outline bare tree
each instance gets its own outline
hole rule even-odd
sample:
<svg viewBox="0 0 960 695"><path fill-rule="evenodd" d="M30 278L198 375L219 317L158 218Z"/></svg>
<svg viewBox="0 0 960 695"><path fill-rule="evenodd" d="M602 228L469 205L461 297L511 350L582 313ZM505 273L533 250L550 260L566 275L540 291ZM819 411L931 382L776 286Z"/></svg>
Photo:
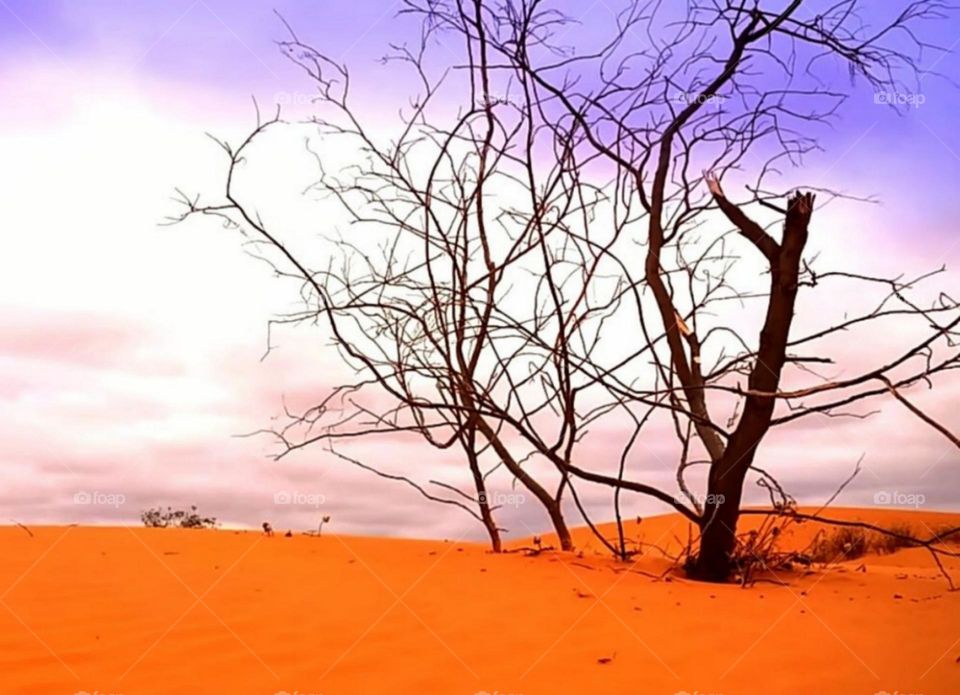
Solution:
<svg viewBox="0 0 960 695"><path fill-rule="evenodd" d="M880 28L867 28L856 0L832 3L791 2L778 9L733 0L726 2L691 2L675 16L655 3L631 3L621 15L611 41L584 55L563 53L556 39L567 19L541 2L507 4L497 11L473 2L476 12L465 11L464 3L408 3L432 21L494 50L518 79L538 90L538 101L561 105L553 113L557 128L607 159L622 174L622 202L636 200L647 218L642 280L653 297L666 347L663 357L654 350L656 367L666 378L658 390L631 394L652 398L665 387L674 391L667 406L681 412L696 433L709 465L707 493L700 517L702 536L695 572L705 579L723 580L729 575L744 482L769 427L814 413L823 413L876 394L852 390L918 358L925 361L899 383L907 386L958 365L956 352L935 363L930 354L935 343L952 347L958 318L937 323L929 312L956 313L957 303L942 295L935 306L925 310L905 299L894 281L889 282L905 313L928 324L933 334L887 363L857 378L784 393L780 387L784 368L792 361L789 346L831 336L849 325L831 326L808 338L790 342L797 293L803 283L823 280L803 262L815 200L814 193L790 194L785 210L772 205L777 195L764 192L765 180L782 158L795 163L816 146L810 128L836 114L846 95L831 85L830 72L818 73L818 65L833 59L878 91L905 92L904 76L918 78L917 51L930 47L913 34L917 22L942 17L949 7L937 1L904 2ZM691 258L691 239L715 205L762 259L769 276L762 324L754 344L729 327L700 328L713 275L706 272L709 250ZM746 202L737 205L725 196L720 181L755 153L768 156ZM709 371L703 366L707 340L721 329L734 336L744 351ZM728 428L719 426L708 396L716 390L735 393L737 416ZM744 210L749 205L772 207L783 221L779 240ZM815 393L832 400L817 406L800 406L775 419L775 404ZM701 283L700 291L673 281L684 275ZM705 168L709 198L701 195L699 171ZM814 354L801 362L829 362L829 356ZM741 373L747 376L746 389L730 380ZM884 311L859 316L858 322L872 321ZM667 253L679 256L671 265Z"/></svg>
<svg viewBox="0 0 960 695"><path fill-rule="evenodd" d="M426 483L452 499L398 475L432 499L461 506L482 521L496 550L501 543L485 481L501 467L540 502L565 550L573 547L562 509L565 493L611 553L629 557L621 519L622 491L653 496L697 525L701 534L693 575L722 582L737 568L737 526L745 483L752 473L769 493L772 514L795 513L793 499L756 459L769 429L812 417L865 416L849 408L868 399L891 397L956 445L957 436L914 404L903 392L956 369L960 304L943 292L926 301L914 298L921 279L874 277L854 270L821 271L804 255L818 204L839 196L822 186L804 192L772 190L768 181L818 147L814 129L842 113L848 74L878 91L905 91L920 74L919 53L934 49L913 33L919 23L944 16L949 6L936 0L901 2L880 27L868 28L857 0L778 3L703 0L667 8L658 2L629 2L607 40L574 52L563 43L573 35L573 21L545 1L407 0L404 12L421 16L424 28L415 47L395 46L391 58L411 67L420 87L386 140L371 130L350 101L350 71L291 34L281 47L317 87L316 129L355 148L352 167L329 173L322 150L314 150L320 177L315 187L363 234L339 239L325 268L311 269L258 214L258 204L235 189L253 143L282 122L278 116L262 122L237 149L221 143L230 160L224 200L209 204L184 196L185 215L219 215L264 243L278 273L302 283L304 308L282 322L326 320L335 345L359 377L277 432L285 453L320 442L349 462L373 468L333 446L344 439L410 431L438 449L459 451L475 488L469 493L435 479ZM820 378L813 368L837 361L839 335L875 330L894 320L914 342L892 348L890 358L843 379ZM796 335L797 302L802 290L834 296L839 282L880 290L876 305ZM677 453L676 492L626 474L640 443L664 434L673 431ZM592 524L577 489L579 481L611 487L619 537L608 539ZM614 468L584 463L598 430L617 453ZM386 407L367 407L355 395L371 389L390 398ZM687 475L699 465L707 471L703 486L690 486ZM743 197L724 192L737 179L745 184Z"/></svg>

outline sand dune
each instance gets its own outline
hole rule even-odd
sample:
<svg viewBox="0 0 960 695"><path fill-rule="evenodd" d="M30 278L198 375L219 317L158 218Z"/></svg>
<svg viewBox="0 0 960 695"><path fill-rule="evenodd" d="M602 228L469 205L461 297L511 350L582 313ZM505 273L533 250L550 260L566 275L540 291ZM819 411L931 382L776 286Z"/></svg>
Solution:
<svg viewBox="0 0 960 695"><path fill-rule="evenodd" d="M823 572L780 574L785 586L764 582L749 589L649 578L667 567L653 550L627 565L603 557L585 529L577 533L582 556L545 552L533 558L520 552L495 556L473 543L331 536L268 537L252 532L73 527L2 528L0 566L0 693L323 693L327 695L362 693L522 694L571 693L960 693L960 592L951 593L922 548L863 558ZM889 523L899 519L923 530L960 521L960 515L832 509L831 515ZM627 525L632 537L665 546L685 535L685 523L677 516L662 516ZM800 544L813 530L805 524L789 542Z"/></svg>

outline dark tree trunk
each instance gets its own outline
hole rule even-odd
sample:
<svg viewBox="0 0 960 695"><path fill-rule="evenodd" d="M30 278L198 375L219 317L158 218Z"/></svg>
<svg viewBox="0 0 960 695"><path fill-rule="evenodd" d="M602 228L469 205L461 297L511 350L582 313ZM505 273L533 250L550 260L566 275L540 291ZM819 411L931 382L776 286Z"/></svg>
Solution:
<svg viewBox="0 0 960 695"><path fill-rule="evenodd" d="M506 467L540 502L546 510L559 540L562 550L573 550L573 545L569 530L563 517L560 500L553 498L544 487L525 471L522 467L511 455L501 440L498 434L482 417L477 417L477 429L490 444L500 457ZM473 408L472 399L466 402Z"/></svg>
<svg viewBox="0 0 960 695"><path fill-rule="evenodd" d="M494 553L500 553L502 550L502 543L498 528L493 517L485 491L481 493L480 513L491 543L491 548Z"/></svg>
<svg viewBox="0 0 960 695"><path fill-rule="evenodd" d="M502 541L495 520L486 487L485 481L476 453L476 429L472 427L465 436L464 446L473 478L479 502L479 509L481 518L490 539L492 551L499 554L502 550Z"/></svg>
<svg viewBox="0 0 960 695"><path fill-rule="evenodd" d="M731 573L731 557L735 547L740 501L745 476L737 472L730 472L727 476L715 475L713 468L708 485L708 495L707 502L704 506L704 520L701 526L701 534L700 549L694 574L698 578L707 581L722 582L727 580Z"/></svg>
<svg viewBox="0 0 960 695"><path fill-rule="evenodd" d="M692 573L695 577L709 581L726 581L734 570L732 554L735 550L737 525L744 481L754 459L757 448L768 431L773 414L783 366L786 360L786 348L794 315L802 253L807 239L809 221L813 208L814 196L799 193L789 200L781 245L773 245L767 252L770 261L771 285L765 320L761 333L755 362L750 372L743 413L720 458L714 461L710 468L706 503L702 522L699 554ZM724 210L742 228L747 226L747 218L737 219L738 209Z"/></svg>
<svg viewBox="0 0 960 695"><path fill-rule="evenodd" d="M557 534L561 549L565 551L569 551L574 549L572 538L563 516L559 502L556 502L548 507L548 512L556 534Z"/></svg>

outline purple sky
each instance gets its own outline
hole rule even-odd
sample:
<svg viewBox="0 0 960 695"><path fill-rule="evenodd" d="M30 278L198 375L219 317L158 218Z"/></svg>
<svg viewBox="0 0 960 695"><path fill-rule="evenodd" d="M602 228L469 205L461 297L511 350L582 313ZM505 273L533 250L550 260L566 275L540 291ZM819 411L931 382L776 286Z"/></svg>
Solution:
<svg viewBox="0 0 960 695"><path fill-rule="evenodd" d="M277 464L266 460L267 442L234 437L267 425L282 409L281 397L305 405L341 374L335 356L321 348L321 335L305 331L281 335L280 350L261 363L268 316L288 307L290 298L229 234L203 225L159 229L173 186L210 191L219 184L223 163L204 133L237 134L252 123L251 94L263 104L304 100L310 89L273 43L285 35L275 9L307 40L351 64L360 89L386 102L403 94L377 60L392 42L411 37L412 21L395 17L401 3L375 1L97 0L88 2L0 0L0 182L7 207L0 284L0 456L4 471L0 516L25 522L133 522L146 505L195 503L229 523L255 525L269 517L278 526L311 527L321 514L331 514L337 531L426 535L479 534L465 515L421 503L416 493L344 467L316 451ZM960 90L932 76L921 84L923 104L900 115L875 102L869 90L856 90L832 129L820 132L825 152L810 158L803 176L860 195L876 195L882 205L838 205L822 221L834 247L879 269L918 272L945 264L950 271L939 284L957 296L960 259L957 188L960 172ZM930 507L957 508L960 455L889 404L877 418L857 424L827 421L788 440L775 438L764 449L767 459L782 461L777 471L802 500L818 502L865 452L867 468L843 501L868 503L878 489L923 492ZM569 4L587 28L600 31L612 21L614 0ZM521 506L504 519L517 535L544 527L539 511ZM442 466L449 461L396 441L388 456ZM953 47L960 34L957 18L926 29L929 40ZM960 58L930 53L924 66L952 76L960 75ZM274 505L277 492L298 493L303 504ZM957 388L929 401L947 412ZM74 503L77 493L98 494L102 504ZM803 437L804 463L795 465L798 437ZM659 508L636 499L636 509L645 513Z"/></svg>

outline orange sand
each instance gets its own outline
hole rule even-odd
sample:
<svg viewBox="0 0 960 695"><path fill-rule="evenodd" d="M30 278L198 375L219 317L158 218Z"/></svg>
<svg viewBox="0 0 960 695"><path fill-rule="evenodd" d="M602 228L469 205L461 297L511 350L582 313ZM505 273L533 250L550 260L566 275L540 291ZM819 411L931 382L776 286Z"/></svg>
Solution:
<svg viewBox="0 0 960 695"><path fill-rule="evenodd" d="M666 563L651 551L629 566L599 555L587 532L577 532L583 557L560 553L490 555L481 544L328 536L265 537L253 532L51 527L24 529L4 526L0 533L0 693L258 693L340 694L381 693L460 694L743 693L960 693L960 592L949 593L924 550L909 549L885 557L868 556L827 572L781 574L788 587L763 582L750 589L693 583L678 577L658 582L638 572L661 573ZM960 515L831 509L831 515L882 522L904 519L920 531L960 520ZM629 524L630 535L663 544L687 525L674 515Z"/></svg>

